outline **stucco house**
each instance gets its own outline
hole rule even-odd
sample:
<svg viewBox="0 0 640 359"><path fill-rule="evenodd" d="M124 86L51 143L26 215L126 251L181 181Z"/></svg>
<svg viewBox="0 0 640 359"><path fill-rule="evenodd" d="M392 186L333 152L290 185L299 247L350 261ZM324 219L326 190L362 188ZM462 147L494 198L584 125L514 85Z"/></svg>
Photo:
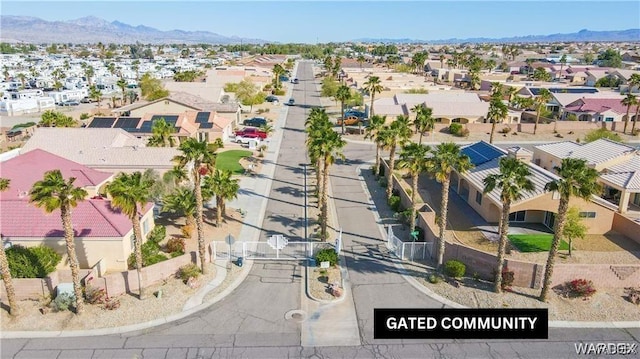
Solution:
<svg viewBox="0 0 640 359"><path fill-rule="evenodd" d="M500 219L502 210L502 202L500 198L500 189L497 188L485 195L484 190L484 178L491 174L499 173L499 159L507 156L517 158L527 164L532 175L530 179L534 184L534 190L525 192L522 197L512 203L509 221L515 223L533 223L543 225L553 230L559 203L559 195L554 192L548 192L544 190L545 184L559 177L555 174L531 162L532 153L526 149L515 147L504 150L491 144L481 141L462 148L462 153L468 155L475 167L463 174L452 172L451 181L451 189L455 192L464 200L485 220L490 223L498 223ZM588 228L588 233L595 234L602 234L611 230L614 212L592 201L572 198L571 205L579 208L585 224Z"/></svg>
<svg viewBox="0 0 640 359"><path fill-rule="evenodd" d="M489 103L480 100L476 93L456 92L451 92L443 92L431 94L397 94L390 98L382 98L374 101L374 109L376 114L380 115L395 116L399 114L408 115L412 114L411 109L416 105L422 104L432 109L432 115L436 120L437 123L447 124L454 123L481 123L485 122L489 107Z"/></svg>
<svg viewBox="0 0 640 359"><path fill-rule="evenodd" d="M615 98L588 98L584 97L576 100L568 104L563 108L562 119L566 119L569 114L573 114L577 117L579 121L602 122L619 122L624 121L627 108L621 103L621 99ZM635 106L631 106L630 117L635 113Z"/></svg>
<svg viewBox="0 0 640 359"><path fill-rule="evenodd" d="M66 247L59 209L49 214L29 202L29 193L34 183L42 179L47 171L59 169L65 179L72 177L76 178L75 185L84 188L88 193L88 197L72 209L72 221L75 234L75 242L80 268L90 268L102 259L107 271L118 271L127 270L127 259L132 252L134 244L133 227L128 217L112 207L110 200L99 195L99 190L114 178L114 174L95 170L45 151L37 149L8 160L2 163L2 177L11 180L9 190L0 193L0 233L2 237L2 245L13 245L32 246L46 244L64 257L59 269L66 267ZM139 213L142 233L144 237L154 228L153 203L148 203Z"/></svg>

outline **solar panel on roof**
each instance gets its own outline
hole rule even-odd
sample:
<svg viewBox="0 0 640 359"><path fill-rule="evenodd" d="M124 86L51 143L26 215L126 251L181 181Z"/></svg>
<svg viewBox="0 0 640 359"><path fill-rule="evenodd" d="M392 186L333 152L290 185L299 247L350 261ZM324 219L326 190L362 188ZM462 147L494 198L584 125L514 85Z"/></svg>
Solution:
<svg viewBox="0 0 640 359"><path fill-rule="evenodd" d="M479 142L472 145L466 147L461 150L462 153L468 156L473 164L477 166L481 164L492 160L503 155L503 153L490 145L483 142Z"/></svg>
<svg viewBox="0 0 640 359"><path fill-rule="evenodd" d="M152 121L144 121L138 132L147 133L151 133L152 131Z"/></svg>
<svg viewBox="0 0 640 359"><path fill-rule="evenodd" d="M207 123L210 116L210 112L198 112L196 118L195 122L198 123Z"/></svg>
<svg viewBox="0 0 640 359"><path fill-rule="evenodd" d="M213 123L200 123L200 127L198 128L205 129L209 129L213 128Z"/></svg>
<svg viewBox="0 0 640 359"><path fill-rule="evenodd" d="M111 128L114 123L116 120L116 118L99 117L95 117L87 127L92 128Z"/></svg>
<svg viewBox="0 0 640 359"><path fill-rule="evenodd" d="M131 129L136 128L140 120L140 118L119 117L113 127L116 128Z"/></svg>

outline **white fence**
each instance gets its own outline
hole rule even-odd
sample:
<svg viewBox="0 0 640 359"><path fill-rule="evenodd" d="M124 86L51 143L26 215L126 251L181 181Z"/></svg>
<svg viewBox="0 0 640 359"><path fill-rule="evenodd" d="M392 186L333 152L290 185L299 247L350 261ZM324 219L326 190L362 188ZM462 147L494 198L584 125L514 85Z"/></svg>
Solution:
<svg viewBox="0 0 640 359"><path fill-rule="evenodd" d="M335 249L333 244L325 242L289 242L280 249L275 248L267 242L245 241L235 243L231 246L225 243L215 241L211 243L212 256L212 260L224 259L231 260L235 258L242 257L246 260L303 260L313 258L320 249L331 248Z"/></svg>
<svg viewBox="0 0 640 359"><path fill-rule="evenodd" d="M404 242L394 234L392 226L388 226L387 237L387 246L391 252L392 252L400 259L414 261L419 259L423 260L429 257L432 250L433 242Z"/></svg>

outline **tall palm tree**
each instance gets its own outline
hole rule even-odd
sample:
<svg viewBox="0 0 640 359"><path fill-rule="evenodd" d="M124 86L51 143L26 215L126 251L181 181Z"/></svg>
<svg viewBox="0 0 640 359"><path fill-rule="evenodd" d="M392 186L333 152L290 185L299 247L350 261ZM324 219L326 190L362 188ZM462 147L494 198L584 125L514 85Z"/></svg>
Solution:
<svg viewBox="0 0 640 359"><path fill-rule="evenodd" d="M550 285L555 263L555 258L557 254L560 241L563 234L567 213L569 209L569 201L571 197L577 197L588 201L592 195L598 193L600 186L596 181L598 177L597 171L593 168L588 167L586 160L574 158L564 158L560 167L553 168L560 177L559 178L549 182L544 186L546 191L558 192L560 196L557 216L555 220L554 236L546 264L542 290L539 299L541 301L546 301Z"/></svg>
<svg viewBox="0 0 640 359"><path fill-rule="evenodd" d="M9 305L9 314L12 316L16 316L19 314L19 310L16 298L15 289L13 283L11 274L4 247L4 243L0 242L0 271L4 283L8 301ZM0 191L4 191L9 188L10 180L4 178L0 178Z"/></svg>
<svg viewBox="0 0 640 359"><path fill-rule="evenodd" d="M383 90L379 76L371 76L364 84L364 89L368 92L371 97L369 116L371 119L374 115L374 111L373 104L376 93L381 93Z"/></svg>
<svg viewBox="0 0 640 359"><path fill-rule="evenodd" d="M91 86L89 90L89 98L97 102L97 106L99 109L101 105L102 93L96 86Z"/></svg>
<svg viewBox="0 0 640 359"><path fill-rule="evenodd" d="M378 135L384 126L386 121L386 116L373 115L369 122L369 126L365 130L365 139L372 139L375 143L376 147L375 166L373 171L374 175L378 174L380 166L380 154L382 147L378 139Z"/></svg>
<svg viewBox="0 0 640 359"><path fill-rule="evenodd" d="M86 79L87 77L87 82L89 87L92 87L92 78L95 74L95 70L92 66L85 63L82 63L87 65L85 66L84 67L84 72Z"/></svg>
<svg viewBox="0 0 640 359"><path fill-rule="evenodd" d="M173 161L177 163L178 167L190 170L190 176L193 181L194 187L194 193L196 200L196 225L198 241L198 247L201 265L201 273L206 274L205 261L205 256L206 252L204 235L203 230L203 200L201 184L202 184L202 177L211 172L215 169L216 151L221 147L219 143L209 143L192 138L189 138L181 143L178 149L183 153L174 157Z"/></svg>
<svg viewBox="0 0 640 359"><path fill-rule="evenodd" d="M552 96L551 92L545 88L541 88L537 96L534 101L536 105L536 119L534 127L534 136L536 133L538 124L541 112L543 108L546 108L547 103L551 100Z"/></svg>
<svg viewBox="0 0 640 359"><path fill-rule="evenodd" d="M324 145L322 136L324 136L325 132L332 131L332 126L324 109L317 108L313 108L308 118L305 122L307 137L306 142L307 152L310 160L314 167L316 175L316 193L318 197L318 207L320 207L320 199L322 195L322 150Z"/></svg>
<svg viewBox="0 0 640 359"><path fill-rule="evenodd" d="M636 89L640 88L640 74L635 73L630 76L630 78L628 81L628 87L629 85L628 91L631 92L633 88L637 88ZM636 123L638 122L638 117L640 113L640 101L637 102L639 102L636 107L635 117L634 118L631 133L634 134L635 132Z"/></svg>
<svg viewBox="0 0 640 359"><path fill-rule="evenodd" d="M76 303L76 314L81 314L84 310L84 303L83 292L79 276L79 266L75 246L74 230L73 230L71 213L73 208L77 206L78 202L84 200L88 195L87 191L82 188L74 186L75 177L71 177L67 180L64 179L60 170L53 170L45 173L43 180L35 182L30 192L30 202L34 203L37 207L43 207L46 213L51 213L59 209L64 232L68 258L71 271Z"/></svg>
<svg viewBox="0 0 640 359"><path fill-rule="evenodd" d="M216 169L212 176L205 176L203 186L209 190L211 194L215 195L216 199L216 225L220 226L223 218L226 214L226 201L236 198L239 190L239 179L232 178L232 172L228 170L223 171Z"/></svg>
<svg viewBox="0 0 640 359"><path fill-rule="evenodd" d="M158 147L167 147L165 146L174 147L175 145L175 137L171 135L175 132L175 128L170 124L166 122L164 118L161 118L153 122L152 131L153 135L149 138L148 143L149 146Z"/></svg>
<svg viewBox="0 0 640 359"><path fill-rule="evenodd" d="M195 223L194 216L196 212L196 203L194 191L186 187L178 187L171 193L164 196L162 201L163 203L162 211L167 212L174 213L185 217L185 225L190 226Z"/></svg>
<svg viewBox="0 0 640 359"><path fill-rule="evenodd" d="M121 89L122 96L122 100L121 102L122 106L124 106L126 97L126 95L125 91L127 87L127 82L122 78L121 78L117 81L116 85Z"/></svg>
<svg viewBox="0 0 640 359"><path fill-rule="evenodd" d="M342 149L346 144L339 134L334 131L325 132L325 135L321 137L324 144L321 154L323 168L322 171L322 178L323 186L321 201L321 236L325 241L327 238L328 210L328 183L330 166L333 165L337 158L343 158Z"/></svg>
<svg viewBox="0 0 640 359"><path fill-rule="evenodd" d="M488 114L488 118L492 124L489 143L493 143L495 129L496 123L501 122L507 116L508 112L508 107L503 102L500 98L496 98L492 97L490 101Z"/></svg>
<svg viewBox="0 0 640 359"><path fill-rule="evenodd" d="M517 94L518 90L516 87L512 86L507 86L506 89L506 93L508 96L508 101L510 105L512 104L514 100L514 96Z"/></svg>
<svg viewBox="0 0 640 359"><path fill-rule="evenodd" d="M638 105L638 101L635 95L628 93L626 97L622 99L621 104L627 107L626 112L625 120L624 124L623 133L626 133L626 130L628 125L629 119L629 115L631 106Z"/></svg>
<svg viewBox="0 0 640 359"><path fill-rule="evenodd" d="M416 205L415 201L418 190L418 182L419 176L422 172L426 171L428 162L426 157L429 153L430 148L428 146L417 143L409 143L402 147L400 154L400 158L397 164L398 168L407 169L411 176L412 183L411 202L412 204L410 222L410 232L415 231L416 215Z"/></svg>
<svg viewBox="0 0 640 359"><path fill-rule="evenodd" d="M362 65L363 67L364 62L366 62L366 60L364 56L365 55L360 54L357 58L357 63L358 61L361 71L362 69Z"/></svg>
<svg viewBox="0 0 640 359"><path fill-rule="evenodd" d="M141 172L135 172L131 174L121 173L107 186L107 191L112 198L111 206L118 209L130 219L133 227L136 269L138 278L139 298L141 300L145 298L145 289L142 283L142 277L141 273L142 267L142 251L141 247L144 240L142 235L140 221L140 215L151 195L152 181L144 179Z"/></svg>
<svg viewBox="0 0 640 359"><path fill-rule="evenodd" d="M414 124L419 134L419 143L423 143L422 142L423 135L425 131L433 131L435 124L435 120L432 116L432 109L427 107L423 104L416 105L412 110L417 114L414 120Z"/></svg>
<svg viewBox="0 0 640 359"><path fill-rule="evenodd" d="M484 195L497 188L501 189L500 198L502 202L502 215L499 231L500 235L497 260L497 265L494 284L494 291L500 294L502 287L502 275L509 228L509 218L511 203L516 200L521 199L525 191L533 191L534 185L530 178L531 174L529 167L523 162L515 158L503 157L499 163L500 172L495 174L491 174L484 178Z"/></svg>
<svg viewBox="0 0 640 359"><path fill-rule="evenodd" d="M345 85L341 85L337 90L335 97L337 100L341 102L341 114L342 124L341 129L343 135L345 132L345 127L344 108L345 102L351 99L351 93L349 87Z"/></svg>
<svg viewBox="0 0 640 359"><path fill-rule="evenodd" d="M462 153L459 146L454 143L442 143L432 150L432 157L430 157L428 166L431 174L435 177L436 180L442 184L442 196L440 209L439 226L439 244L437 266L442 269L445 247L445 233L447 221L448 207L448 201L451 172L455 170L461 175L465 173L473 167L469 157Z"/></svg>
<svg viewBox="0 0 640 359"><path fill-rule="evenodd" d="M281 88L280 76L281 76L286 73L286 71L283 67L283 66L279 64L275 64L273 68L274 80L274 86L277 90Z"/></svg>
<svg viewBox="0 0 640 359"><path fill-rule="evenodd" d="M393 172L395 168L395 155L397 146L403 146L409 139L412 133L409 122L408 116L399 115L394 122L392 122L389 126L385 126L380 132L380 143L382 144L382 148L390 151L388 164L389 168L388 175L388 179L386 191L386 196L387 200L391 199L393 186Z"/></svg>

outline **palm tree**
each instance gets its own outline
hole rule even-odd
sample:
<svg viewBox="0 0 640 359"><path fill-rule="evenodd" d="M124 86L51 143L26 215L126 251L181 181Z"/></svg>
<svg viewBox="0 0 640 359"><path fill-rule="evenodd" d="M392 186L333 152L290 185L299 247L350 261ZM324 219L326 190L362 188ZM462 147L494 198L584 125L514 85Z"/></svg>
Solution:
<svg viewBox="0 0 640 359"><path fill-rule="evenodd" d="M102 92L95 86L91 86L89 90L89 97L93 100L97 102L97 106L99 109L101 104Z"/></svg>
<svg viewBox="0 0 640 359"><path fill-rule="evenodd" d="M21 84L21 88L23 89L25 88L26 78L27 78L26 74L21 72L16 75L19 80L20 80Z"/></svg>
<svg viewBox="0 0 640 359"><path fill-rule="evenodd" d="M346 144L339 134L334 131L327 132L321 137L324 145L321 151L321 159L323 167L322 172L322 183L321 212L321 237L325 241L327 238L328 210L328 183L330 166L335 162L336 158L344 158L344 157L341 151Z"/></svg>
<svg viewBox="0 0 640 359"><path fill-rule="evenodd" d="M175 128L170 124L166 122L164 118L161 118L153 122L152 131L153 135L148 139L148 145L154 147L167 147L165 146L174 147L175 145L175 137L171 136L175 132Z"/></svg>
<svg viewBox="0 0 640 359"><path fill-rule="evenodd" d="M76 303L76 314L81 314L84 309L84 303L83 292L79 276L79 265L75 248L74 230L72 225L71 210L78 205L78 201L84 200L88 195L87 191L82 188L74 186L75 177L71 177L67 180L64 179L60 170L53 170L45 173L43 180L35 182L30 192L30 202L32 202L38 207L43 207L46 213L50 213L59 209L64 232L68 258L71 271Z"/></svg>
<svg viewBox="0 0 640 359"><path fill-rule="evenodd" d="M511 86L507 86L506 91L507 96L508 94L508 101L510 105L511 105L514 99L514 96L517 94L518 90L516 87Z"/></svg>
<svg viewBox="0 0 640 359"><path fill-rule="evenodd" d="M86 79L87 77L87 82L89 87L92 87L92 78L95 74L95 70L93 67L93 66L86 64L88 65L84 66L84 72ZM87 63L82 63L85 64Z"/></svg>
<svg viewBox="0 0 640 359"><path fill-rule="evenodd" d="M442 196L440 209L439 228L439 244L437 266L442 269L445 247L445 231L447 222L448 204L448 199L450 183L450 178L451 172L455 170L461 175L470 170L473 166L468 156L462 153L459 146L454 143L442 143L432 150L432 156L429 160L428 168L437 181L442 184Z"/></svg>
<svg viewBox="0 0 640 359"><path fill-rule="evenodd" d="M361 54L357 56L357 63L358 61L361 70L362 70L362 66L366 61L365 57Z"/></svg>
<svg viewBox="0 0 640 359"><path fill-rule="evenodd" d="M265 132L267 135L268 136L272 133L274 132L274 127L268 124L265 124L259 127L260 131Z"/></svg>
<svg viewBox="0 0 640 359"><path fill-rule="evenodd" d="M144 240L141 231L140 216L151 195L151 188L154 182L144 179L141 172L135 172L131 174L121 173L107 186L107 191L112 198L111 206L117 209L130 218L133 228L134 238L135 258L139 292L139 300L145 299L145 290L142 284L142 277L141 273L142 267L142 251L141 247Z"/></svg>
<svg viewBox="0 0 640 359"><path fill-rule="evenodd" d="M211 172L215 169L216 151L221 147L219 143L209 143L192 138L189 138L180 144L179 149L183 154L174 157L173 161L177 163L178 167L185 169L190 168L190 175L194 185L194 193L196 200L196 225L198 240L198 247L201 265L201 273L206 274L205 261L205 256L206 252L203 228L203 200L201 184L202 182L202 177Z"/></svg>
<svg viewBox="0 0 640 359"><path fill-rule="evenodd" d="M625 120L624 124L623 133L626 133L627 125L628 127L630 108L634 105L638 105L638 101L635 95L628 93L626 97L622 99L621 104L627 107L626 112Z"/></svg>
<svg viewBox="0 0 640 359"><path fill-rule="evenodd" d="M232 178L232 172L228 170L223 171L216 169L213 175L205 177L203 186L207 188L216 198L216 226L220 226L222 221L223 216L226 216L226 205L225 201L236 198L239 190L239 179Z"/></svg>
<svg viewBox="0 0 640 359"><path fill-rule="evenodd" d="M553 168L560 177L549 182L544 186L546 191L558 192L560 196L557 217L555 221L554 235L548 258L546 264L542 290L539 299L541 301L546 301L552 278L555 261L560 241L563 234L566 218L569 207L569 201L571 197L577 197L588 201L592 195L598 193L600 186L596 181L598 177L598 173L594 168L590 168L584 159L570 158L563 159L560 167Z"/></svg>
<svg viewBox="0 0 640 359"><path fill-rule="evenodd" d="M414 124L419 134L419 142L417 143L422 143L423 134L426 130L432 132L435 124L435 120L432 116L432 109L427 107L423 104L416 105L412 110L417 114L414 120Z"/></svg>
<svg viewBox="0 0 640 359"><path fill-rule="evenodd" d="M274 81L274 85L275 89L280 89L281 87L280 76L281 76L286 73L286 70L279 64L275 64L272 70L275 78Z"/></svg>
<svg viewBox="0 0 640 359"><path fill-rule="evenodd" d="M508 113L508 109L507 105L505 105L501 99L496 97L492 97L490 101L488 116L488 118L491 122L492 126L490 136L490 143L493 143L495 128L497 122L501 122L506 117Z"/></svg>
<svg viewBox="0 0 640 359"><path fill-rule="evenodd" d="M410 222L410 232L415 231L416 215L416 203L415 201L418 190L418 180L419 176L422 172L426 171L428 162L426 157L429 152L429 147L418 143L409 143L402 147L400 154L400 158L397 164L398 168L407 169L411 176L412 183L411 202L412 204Z"/></svg>
<svg viewBox="0 0 640 359"><path fill-rule="evenodd" d="M127 82L122 78L121 78L117 81L116 85L121 89L122 95L122 104L124 107L126 96L126 95L125 91L127 87Z"/></svg>
<svg viewBox="0 0 640 359"><path fill-rule="evenodd" d="M559 80L562 76L562 72L563 68L566 64L567 60L566 54L563 54L560 59L559 61L561 65L560 70L558 77Z"/></svg>
<svg viewBox="0 0 640 359"><path fill-rule="evenodd" d="M178 187L171 193L163 197L162 201L163 203L162 211L167 212L174 213L185 217L185 226L192 226L195 222L194 217L196 210L196 203L194 191L186 187Z"/></svg>
<svg viewBox="0 0 640 359"><path fill-rule="evenodd" d="M381 93L383 90L380 80L378 76L372 76L364 83L364 87L371 97L369 116L371 119L374 115L374 111L373 104L376 93Z"/></svg>
<svg viewBox="0 0 640 359"><path fill-rule="evenodd" d="M635 73L630 76L630 78L628 81L628 87L629 85L628 91L631 92L633 88L639 89L640 85L640 74ZM640 101L637 102L639 102L636 107L636 110L634 119L631 131L631 134L634 134L635 132L636 123L638 122L638 117L640 113Z"/></svg>
<svg viewBox="0 0 640 359"><path fill-rule="evenodd" d="M345 102L349 100L351 97L351 93L349 87L345 85L341 85L337 90L335 97L336 99L337 100L341 102L341 108L342 130L342 134L346 133L345 132L345 127L344 108Z"/></svg>
<svg viewBox="0 0 640 359"><path fill-rule="evenodd" d="M371 139L375 142L376 148L375 166L373 171L374 175L378 174L380 166L380 154L382 147L381 143L378 140L378 136L384 125L386 121L386 116L381 116L375 115L370 118L369 126L365 130L365 139Z"/></svg>
<svg viewBox="0 0 640 359"><path fill-rule="evenodd" d="M388 165L389 166L387 187L386 190L386 195L387 201L391 198L393 186L393 173L395 165L395 155L397 146L403 146L408 141L411 136L412 132L410 128L408 116L399 115L394 122L393 122L388 126L386 126L379 132L381 147L390 151Z"/></svg>
<svg viewBox="0 0 640 359"><path fill-rule="evenodd" d="M533 134L536 134L538 124L541 112L543 108L546 108L547 103L551 100L552 96L551 92L545 88L541 88L537 96L534 101L536 105L536 119Z"/></svg>
<svg viewBox="0 0 640 359"><path fill-rule="evenodd" d="M499 232L500 236L498 249L497 264L494 285L494 291L500 294L502 287L502 275L509 228L509 218L511 203L516 200L521 199L525 191L531 191L535 188L533 182L530 180L531 174L529 167L523 162L515 158L503 157L499 163L500 172L496 174L491 174L484 178L484 195L497 188L501 189L500 198L502 202L502 216L499 227Z"/></svg>
<svg viewBox="0 0 640 359"><path fill-rule="evenodd" d="M12 316L16 316L19 314L19 310L16 298L15 290L13 285L12 278L4 247L4 243L0 242L0 271L4 283L8 301L9 305L9 314ZM10 180L4 178L0 178L0 191L4 191L9 188Z"/></svg>
<svg viewBox="0 0 640 359"><path fill-rule="evenodd" d="M306 145L309 158L314 167L316 174L316 193L319 199L321 198L322 192L321 182L322 178L322 169L321 154L323 146L322 138L325 132L332 131L332 126L324 109L313 108L308 118L305 122L305 130L307 134ZM320 205L320 199L318 201L318 208Z"/></svg>

